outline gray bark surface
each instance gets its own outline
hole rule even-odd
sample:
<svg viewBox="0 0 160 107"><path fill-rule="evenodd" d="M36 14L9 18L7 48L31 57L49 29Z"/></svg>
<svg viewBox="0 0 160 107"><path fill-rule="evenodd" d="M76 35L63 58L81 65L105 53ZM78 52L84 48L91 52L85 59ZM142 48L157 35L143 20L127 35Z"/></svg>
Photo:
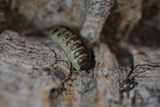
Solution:
<svg viewBox="0 0 160 107"><path fill-rule="evenodd" d="M143 45L139 46L128 42L127 40L132 34L135 26L137 27L138 22L142 19L144 19L142 11L143 3L142 5L143 0L120 0L116 1L116 9L111 11L111 7L115 4L113 0L45 0L12 0L11 5L12 9L16 9L18 13L24 16L28 22L32 22L35 27L43 32L46 32L48 28L57 25L64 25L79 31L80 34L88 41L87 45L89 45L93 51L93 57L95 61L95 65L93 69L91 69L89 73L80 71L73 71L71 64L65 53L59 45L46 36L41 37L33 34L29 36L22 35L16 31L6 30L0 33L0 107L77 107L155 107L160 107L160 47L152 47ZM111 49L115 47L115 44L118 44L117 51L122 49L123 53L129 53L131 57L126 59L127 54L124 55L123 61L127 64L123 67L116 57L122 57ZM150 22L145 20L146 25L153 26L159 29L159 25L155 23L160 21L160 18L158 13ZM114 36L121 41L114 41L110 46L107 42L103 42L99 39L103 36L105 37L110 36ZM109 27L113 25L116 26L116 33L111 33L101 34L102 28ZM115 18L115 17L119 20L118 25L110 24L110 26L104 25L106 23ZM155 3L159 3L159 0L149 0L148 2L149 6ZM118 11L122 18L115 16L111 16L117 13ZM160 6L156 8L160 11ZM3 16L3 22L5 19L4 14ZM112 26L110 30L114 30Z"/></svg>
<svg viewBox="0 0 160 107"><path fill-rule="evenodd" d="M33 107L38 106L42 107L46 106L46 107L50 105L50 100L48 100L48 99L50 95L50 91L53 89L59 88L69 73L69 68L70 64L64 55L62 57L61 54L57 55L56 56L56 52L59 53L64 53L58 50L54 51L54 49L58 46L54 44L51 44L48 46L42 42L38 41L41 39L35 38L28 38L21 36L16 33L12 31L4 31L0 36L0 82L1 80L0 89L0 105L4 107L10 106L17 107L17 106L21 107L25 106L26 107L32 106Z"/></svg>

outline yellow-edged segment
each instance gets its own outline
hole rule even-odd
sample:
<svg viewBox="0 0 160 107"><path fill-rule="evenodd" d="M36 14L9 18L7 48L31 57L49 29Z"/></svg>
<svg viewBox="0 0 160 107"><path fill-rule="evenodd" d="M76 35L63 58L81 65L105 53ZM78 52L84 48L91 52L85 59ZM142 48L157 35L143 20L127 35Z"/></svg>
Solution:
<svg viewBox="0 0 160 107"><path fill-rule="evenodd" d="M71 52L74 53L79 50L84 49L84 47L80 47L76 49Z"/></svg>
<svg viewBox="0 0 160 107"><path fill-rule="evenodd" d="M62 28L60 29L56 32L53 34L52 34L54 30L54 29L49 32L49 34L50 34L52 39L59 44L60 44L60 45L65 52L66 52L68 57L72 63L72 64L74 67L75 68L78 70L80 70L80 65L77 63L78 59L79 58L74 59L74 57L73 52L70 52L70 49L73 44L74 46L74 43L80 43L82 42L78 40L72 44L71 44L68 46L66 46L66 42L67 42L73 38L78 36L77 35L73 35L72 33L68 31L68 33L65 28ZM65 36L68 34L69 35L66 41L63 41L64 38L65 40ZM58 36L60 33L61 35L58 37ZM66 31L65 33L62 32Z"/></svg>
<svg viewBox="0 0 160 107"><path fill-rule="evenodd" d="M81 39L74 33L73 33L69 30L64 27L57 27L55 28L49 32L49 35L51 35L51 38L61 46L61 47L66 53L73 66L76 70L82 70L83 68L87 69L90 67L86 66L84 68L84 64L85 65L87 61L90 61L91 62L89 58L91 57L86 56L88 55L88 52L86 48L85 49L85 45ZM84 58L88 58L89 59L82 59ZM75 45L77 47L72 47ZM82 64L83 66L81 66Z"/></svg>
<svg viewBox="0 0 160 107"><path fill-rule="evenodd" d="M72 62L73 66L78 70L80 70L80 65L78 63L78 59L84 56L88 56L85 54L83 54L78 57L73 59Z"/></svg>

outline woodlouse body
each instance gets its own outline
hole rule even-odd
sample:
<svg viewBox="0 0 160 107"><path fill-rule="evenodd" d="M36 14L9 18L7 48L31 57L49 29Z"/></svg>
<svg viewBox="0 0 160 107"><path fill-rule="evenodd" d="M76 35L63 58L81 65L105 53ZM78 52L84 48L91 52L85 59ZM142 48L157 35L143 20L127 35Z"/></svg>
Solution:
<svg viewBox="0 0 160 107"><path fill-rule="evenodd" d="M56 27L52 29L49 33L50 36L51 34L51 38L59 44L63 49L66 53L71 62L73 67L77 70L87 70L91 69L93 64L91 63L93 63L90 51L89 50L86 46L84 42L83 41L80 36L73 32L69 29L65 27Z"/></svg>

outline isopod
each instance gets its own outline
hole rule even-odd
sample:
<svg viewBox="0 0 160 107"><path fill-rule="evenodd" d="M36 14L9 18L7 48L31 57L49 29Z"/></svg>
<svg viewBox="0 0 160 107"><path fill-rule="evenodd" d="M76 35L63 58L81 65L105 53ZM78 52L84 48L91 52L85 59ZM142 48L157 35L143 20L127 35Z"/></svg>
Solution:
<svg viewBox="0 0 160 107"><path fill-rule="evenodd" d="M54 27L49 33L49 34L53 40L57 42L65 52L67 55L72 64L73 67L77 70L84 70L86 71L92 68L93 64L92 55L91 57L91 52L84 42L81 37L71 30L65 27L59 26L58 27Z"/></svg>

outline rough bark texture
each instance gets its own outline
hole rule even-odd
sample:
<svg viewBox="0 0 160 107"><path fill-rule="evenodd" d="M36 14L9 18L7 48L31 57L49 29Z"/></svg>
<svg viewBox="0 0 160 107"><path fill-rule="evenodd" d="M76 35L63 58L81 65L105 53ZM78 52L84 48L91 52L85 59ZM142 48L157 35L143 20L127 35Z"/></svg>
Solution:
<svg viewBox="0 0 160 107"><path fill-rule="evenodd" d="M0 106L5 107L86 107L127 107L141 106L144 107L159 107L160 105L160 42L159 44L160 36L159 26L160 18L160 2L157 0L119 0L115 1L111 0L34 0L12 0L12 2L8 0L4 1L0 1L0 82ZM54 25L65 25L72 28L77 31L88 41L87 45L89 45L93 51L93 57L95 61L95 66L89 73L85 72L71 70L71 65L65 53L58 44L41 34ZM36 32L36 29L40 30L42 32ZM8 9L10 6L13 10Z"/></svg>
<svg viewBox="0 0 160 107"><path fill-rule="evenodd" d="M71 27L75 27L78 29L82 26L85 16L85 1L83 0L82 1L78 0L42 0L44 1L38 0L29 0L31 1L25 0L13 0L12 3L12 7L13 9L17 9L19 13L24 15L27 19L29 21L33 22L34 25L39 29L43 30L49 27L51 27L57 25L65 25Z"/></svg>
<svg viewBox="0 0 160 107"><path fill-rule="evenodd" d="M61 53L63 52L58 52L58 50L54 51L54 49L58 46L54 44L49 44L49 46L48 46L42 42L40 42L40 39L36 38L23 37L14 32L10 31L4 31L0 36L0 75L0 82L1 80L0 89L0 105L4 107L5 106L15 106L13 107L21 106L19 107L26 106L43 106L41 107L46 106L46 107L50 105L50 99L49 101L50 92L51 90L59 88L62 84L66 77L67 79L68 77L70 64L67 59L59 54L58 56L57 53Z"/></svg>

